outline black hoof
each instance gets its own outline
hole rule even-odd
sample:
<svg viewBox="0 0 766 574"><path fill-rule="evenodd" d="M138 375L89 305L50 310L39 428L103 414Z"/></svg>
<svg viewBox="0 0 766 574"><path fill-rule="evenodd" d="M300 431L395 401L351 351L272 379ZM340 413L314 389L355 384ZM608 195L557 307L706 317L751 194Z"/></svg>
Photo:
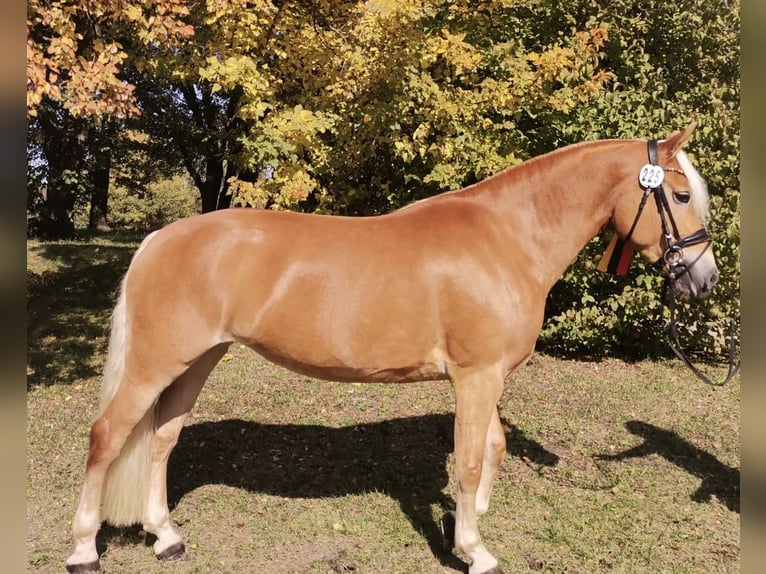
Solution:
<svg viewBox="0 0 766 574"><path fill-rule="evenodd" d="M455 532L456 520L454 511L449 511L443 515L440 521L439 526L442 537L442 543L445 550L450 551L454 548L455 540Z"/></svg>
<svg viewBox="0 0 766 574"><path fill-rule="evenodd" d="M179 560L185 557L185 545L181 542L172 545L156 555L157 559L162 560L168 561L172 561Z"/></svg>
<svg viewBox="0 0 766 574"><path fill-rule="evenodd" d="M75 573L80 574L92 572L98 572L100 569L100 564L98 559L96 561L88 563L80 564L66 565L66 570L70 573Z"/></svg>
<svg viewBox="0 0 766 574"><path fill-rule="evenodd" d="M483 573L481 574L504 574L502 568L498 565Z"/></svg>

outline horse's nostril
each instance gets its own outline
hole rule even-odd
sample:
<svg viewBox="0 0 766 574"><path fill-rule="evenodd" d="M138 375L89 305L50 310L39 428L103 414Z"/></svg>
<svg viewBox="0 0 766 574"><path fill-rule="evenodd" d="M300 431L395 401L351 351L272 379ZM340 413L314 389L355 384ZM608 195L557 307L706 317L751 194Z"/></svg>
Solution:
<svg viewBox="0 0 766 574"><path fill-rule="evenodd" d="M707 298L711 293L719 278L719 273L717 269L713 269L713 270L709 272L706 278L701 287L700 294L700 298Z"/></svg>

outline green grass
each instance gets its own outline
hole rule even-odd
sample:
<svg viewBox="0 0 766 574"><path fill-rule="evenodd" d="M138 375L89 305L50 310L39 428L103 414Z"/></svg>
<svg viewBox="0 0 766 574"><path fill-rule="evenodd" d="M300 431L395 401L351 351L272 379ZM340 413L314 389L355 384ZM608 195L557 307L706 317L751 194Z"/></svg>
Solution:
<svg viewBox="0 0 766 574"><path fill-rule="evenodd" d="M451 573L465 569L458 557L440 552L436 519L453 504L455 487L452 475L452 391L448 383L397 385L326 383L307 379L274 366L235 344L210 378L191 414L169 464L169 494L173 518L185 538L189 555L182 563L158 563L141 529L103 527L99 536L103 571L126 573L260 572L291 573ZM508 383L500 405L508 437L508 454L500 472L489 513L479 522L486 545L500 558L507 572L632 573L637 572L706 573L739 572L739 378L720 390L701 385L679 362L583 362L538 355ZM98 401L99 373L104 357L112 300L139 238L100 238L82 242L28 243L28 488L27 551L29 572L60 572L72 546L70 527L83 475L89 425Z"/></svg>

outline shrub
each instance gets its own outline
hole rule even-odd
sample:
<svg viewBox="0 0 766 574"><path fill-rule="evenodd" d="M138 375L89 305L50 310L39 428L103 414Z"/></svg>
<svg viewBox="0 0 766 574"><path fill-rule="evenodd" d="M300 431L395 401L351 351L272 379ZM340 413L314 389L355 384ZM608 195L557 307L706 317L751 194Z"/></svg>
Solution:
<svg viewBox="0 0 766 574"><path fill-rule="evenodd" d="M740 193L739 188L739 0L689 0L679 3L659 3L651 10L642 10L634 0L617 0L600 13L589 16L610 25L604 66L616 75L613 86L595 101L579 106L564 122L557 118L538 136L545 149L588 139L634 137L662 137L694 120L699 122L687 152L709 185L712 220L709 225L721 278L710 301L682 305L678 313L685 347L706 356L719 356L726 349L729 318L740 317L739 284ZM668 353L662 329L661 278L636 258L627 278L604 277L594 271L595 264L606 246L605 239L594 240L551 292L540 347L553 350L597 354L615 351L640 356ZM586 0L569 3L542 2L539 7L547 16L539 20L555 28L587 16L593 5Z"/></svg>
<svg viewBox="0 0 766 574"><path fill-rule="evenodd" d="M120 185L110 188L108 220L111 227L122 229L129 229L148 232L164 226L173 221L200 213L199 192L187 176L177 176L151 183L139 190Z"/></svg>

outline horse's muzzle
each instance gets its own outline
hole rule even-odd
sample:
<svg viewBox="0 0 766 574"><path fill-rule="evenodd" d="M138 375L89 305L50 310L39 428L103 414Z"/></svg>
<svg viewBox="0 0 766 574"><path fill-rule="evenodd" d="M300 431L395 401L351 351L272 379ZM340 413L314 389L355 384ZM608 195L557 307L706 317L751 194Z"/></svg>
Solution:
<svg viewBox="0 0 766 574"><path fill-rule="evenodd" d="M719 279L719 272L714 262L706 265L707 261L704 259L700 259L678 276L674 285L676 294L683 299L688 299L692 298L701 300L708 298Z"/></svg>

